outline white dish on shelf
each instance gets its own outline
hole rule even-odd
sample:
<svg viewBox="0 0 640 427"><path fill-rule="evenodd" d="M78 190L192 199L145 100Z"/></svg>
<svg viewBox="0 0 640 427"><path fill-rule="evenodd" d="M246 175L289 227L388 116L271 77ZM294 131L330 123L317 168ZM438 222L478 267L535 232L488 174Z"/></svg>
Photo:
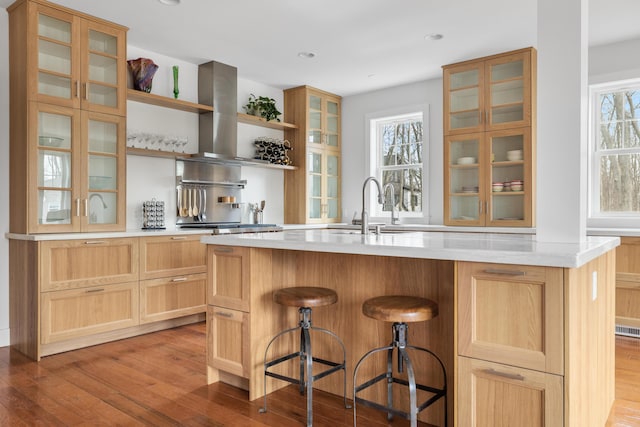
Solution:
<svg viewBox="0 0 640 427"><path fill-rule="evenodd" d="M474 157L461 157L457 159L457 164L462 165L468 165L475 164L476 162L476 158Z"/></svg>
<svg viewBox="0 0 640 427"><path fill-rule="evenodd" d="M510 150L512 151L507 151L507 159L510 161L517 161L522 160L523 156L523 154L522 150Z"/></svg>

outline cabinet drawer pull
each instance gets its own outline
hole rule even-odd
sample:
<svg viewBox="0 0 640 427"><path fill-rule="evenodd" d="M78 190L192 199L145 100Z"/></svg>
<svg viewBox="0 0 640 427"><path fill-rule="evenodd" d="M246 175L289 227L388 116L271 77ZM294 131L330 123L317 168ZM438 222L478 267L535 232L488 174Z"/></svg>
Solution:
<svg viewBox="0 0 640 427"><path fill-rule="evenodd" d="M232 253L234 251L233 248L216 248L215 247L214 252L221 253Z"/></svg>
<svg viewBox="0 0 640 427"><path fill-rule="evenodd" d="M215 312L214 314L217 316L227 318L232 318L233 316L233 314L232 313L224 312Z"/></svg>
<svg viewBox="0 0 640 427"><path fill-rule="evenodd" d="M186 240L187 238L183 236L177 237L179 236L175 236L171 237L171 240Z"/></svg>
<svg viewBox="0 0 640 427"><path fill-rule="evenodd" d="M525 276L527 272L523 271L515 270L493 269L486 269L483 273L492 274L502 275L519 276Z"/></svg>
<svg viewBox="0 0 640 427"><path fill-rule="evenodd" d="M525 377L519 374L514 374L497 371L492 368L487 368L489 369L484 369L483 372L490 375L503 377L506 378L520 381L524 381Z"/></svg>
<svg viewBox="0 0 640 427"><path fill-rule="evenodd" d="M93 240L91 241L85 241L84 244L87 245L91 245L104 244L105 242L106 241L98 240Z"/></svg>
<svg viewBox="0 0 640 427"><path fill-rule="evenodd" d="M97 289L91 289L86 291L86 293L95 293L104 291L104 288L99 288Z"/></svg>
<svg viewBox="0 0 640 427"><path fill-rule="evenodd" d="M172 282L182 282L187 281L187 278L185 277L182 277L178 278L174 278L173 277Z"/></svg>

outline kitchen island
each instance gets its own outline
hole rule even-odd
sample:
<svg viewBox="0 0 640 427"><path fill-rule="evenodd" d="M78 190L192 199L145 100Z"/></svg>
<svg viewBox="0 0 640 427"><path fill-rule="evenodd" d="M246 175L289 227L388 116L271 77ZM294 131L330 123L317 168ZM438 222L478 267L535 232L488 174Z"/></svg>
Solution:
<svg viewBox="0 0 640 427"><path fill-rule="evenodd" d="M614 398L615 250L620 239L609 237L587 237L584 242L572 244L539 242L531 235L425 232L396 232L362 235L352 230L316 229L227 236L204 236L200 240L208 245L207 255L208 269L208 382L223 381L248 389L250 401L263 395L263 360L265 345L274 334L297 323L297 312L272 303L272 292L280 288L299 285L330 287L338 292L338 304L314 310L314 324L335 331L347 345L348 391L355 362L369 349L389 343L391 326L368 318L361 314L362 301L377 295L406 294L426 297L439 303L439 316L429 322L411 324L409 342L433 350L445 363L449 388L449 417L458 425L528 425L603 426ZM318 388L340 395L342 379L337 374L315 383ZM444 422L441 403L424 412L423 420L439 425ZM441 381L428 364L419 364L418 371L435 382ZM320 357L330 357L322 342L315 345ZM287 384L269 380L267 392ZM382 390L371 390L374 397Z"/></svg>

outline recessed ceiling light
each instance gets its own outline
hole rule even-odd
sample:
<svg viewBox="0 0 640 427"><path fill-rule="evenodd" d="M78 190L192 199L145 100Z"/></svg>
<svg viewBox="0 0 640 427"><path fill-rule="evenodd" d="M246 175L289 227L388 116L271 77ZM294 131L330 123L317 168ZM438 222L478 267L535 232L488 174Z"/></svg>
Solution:
<svg viewBox="0 0 640 427"><path fill-rule="evenodd" d="M161 3L165 5L171 5L169 6L179 5L181 0L157 0Z"/></svg>
<svg viewBox="0 0 640 427"><path fill-rule="evenodd" d="M303 52L305 51L297 53L299 54L296 55L301 58L310 59L315 57L315 54L311 52Z"/></svg>
<svg viewBox="0 0 640 427"><path fill-rule="evenodd" d="M443 37L443 35L438 33L432 33L425 36L425 40L434 41L441 40Z"/></svg>

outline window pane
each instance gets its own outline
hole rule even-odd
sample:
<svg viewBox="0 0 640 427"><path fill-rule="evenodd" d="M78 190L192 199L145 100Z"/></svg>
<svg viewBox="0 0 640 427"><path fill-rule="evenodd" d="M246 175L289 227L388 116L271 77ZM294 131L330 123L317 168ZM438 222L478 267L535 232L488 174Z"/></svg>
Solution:
<svg viewBox="0 0 640 427"><path fill-rule="evenodd" d="M409 169L400 169L383 171L383 186L390 182L394 189L394 205L398 211L413 212L421 212L422 206L422 168L411 168ZM390 198L390 193L385 196Z"/></svg>
<svg viewBox="0 0 640 427"><path fill-rule="evenodd" d="M602 156L600 162L600 212L640 212L640 154L633 154L631 155L614 155Z"/></svg>
<svg viewBox="0 0 640 427"><path fill-rule="evenodd" d="M422 163L422 142L423 136L422 121L416 120L410 120L408 121L393 123L383 123L378 133L382 136L381 149L382 166L404 165Z"/></svg>

